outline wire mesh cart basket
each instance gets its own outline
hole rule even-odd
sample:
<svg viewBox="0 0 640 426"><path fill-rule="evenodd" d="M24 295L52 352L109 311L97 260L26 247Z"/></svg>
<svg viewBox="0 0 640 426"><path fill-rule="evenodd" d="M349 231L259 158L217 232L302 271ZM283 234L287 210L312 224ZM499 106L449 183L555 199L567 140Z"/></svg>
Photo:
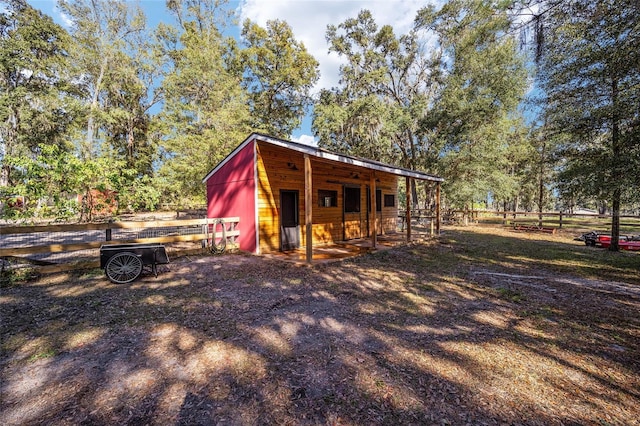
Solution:
<svg viewBox="0 0 640 426"><path fill-rule="evenodd" d="M157 278L157 265L162 264L169 264L169 259L163 244L146 244L134 243L132 244L125 244L103 245L100 248L100 266L105 272L110 281L121 284L131 282L138 278L141 274L144 266L150 266L153 273Z"/></svg>

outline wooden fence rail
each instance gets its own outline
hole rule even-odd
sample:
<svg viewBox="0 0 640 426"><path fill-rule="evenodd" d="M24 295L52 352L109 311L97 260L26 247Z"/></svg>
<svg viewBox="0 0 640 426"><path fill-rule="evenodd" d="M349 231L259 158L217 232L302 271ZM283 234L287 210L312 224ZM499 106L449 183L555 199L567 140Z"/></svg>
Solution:
<svg viewBox="0 0 640 426"><path fill-rule="evenodd" d="M435 225L437 218L437 216L430 212L429 213L411 214L411 225L415 232L420 232L421 229L429 228L429 235L431 236L435 235ZM405 232L406 224L407 220L405 212L399 212L398 219L398 227L400 232Z"/></svg>
<svg viewBox="0 0 640 426"><path fill-rule="evenodd" d="M38 226L8 226L0 227L0 258L38 265L41 272L50 272L99 266L98 256L92 255L95 259L87 260L85 255L84 261L76 262L80 256L73 256L74 252L95 250L104 245L134 243L164 243L203 242L213 239L219 240L225 236L228 246L233 246L239 234L238 225L240 220L237 216L217 219L200 219L161 221L93 223L85 224L62 224ZM34 255L51 255L62 254L56 261L42 260ZM183 252L185 248L174 248L170 246L166 250L175 254ZM223 221L225 227L224 234L220 227L213 224ZM112 239L115 230L121 233L120 238ZM54 239L62 240L62 242L52 243ZM104 231L104 234L96 234L95 231ZM191 247L188 252L197 251ZM38 243L45 240L46 244Z"/></svg>
<svg viewBox="0 0 640 426"><path fill-rule="evenodd" d="M477 210L473 211L455 210L448 213L476 222L499 223L505 225L512 226L517 224L524 225L556 226L560 229L566 228L575 229L595 228L606 229L610 229L612 216L599 214L587 213L545 212L541 214L537 212L514 211L491 211ZM621 228L626 228L626 232L640 232L640 216L630 215L620 215L620 224Z"/></svg>
<svg viewBox="0 0 640 426"><path fill-rule="evenodd" d="M611 215L587 213L545 212L541 214L537 212L517 211L459 210L450 210L442 213L441 217L444 224L462 224L471 222L501 224L507 226L513 226L520 225L525 226L532 225L549 227L553 226L559 229L580 229L609 230L611 225ZM620 215L620 227L625 232L640 232L640 216L630 215ZM426 210L413 210L412 215L412 221L431 223L435 218L433 212ZM399 226L403 226L405 221L403 212L399 212Z"/></svg>

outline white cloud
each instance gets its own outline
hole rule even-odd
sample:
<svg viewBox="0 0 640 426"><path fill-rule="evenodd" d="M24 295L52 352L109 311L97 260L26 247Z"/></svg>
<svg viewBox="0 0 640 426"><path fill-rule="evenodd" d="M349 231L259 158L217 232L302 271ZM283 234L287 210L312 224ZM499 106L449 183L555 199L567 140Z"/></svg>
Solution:
<svg viewBox="0 0 640 426"><path fill-rule="evenodd" d="M73 25L73 21L68 15L63 12L57 7L56 6L56 10L58 14L59 21L63 23L61 24L67 28L71 28Z"/></svg>
<svg viewBox="0 0 640 426"><path fill-rule="evenodd" d="M355 18L361 10L366 9L370 10L378 26L391 25L397 35L407 33L412 27L417 11L429 3L421 0L269 0L243 0L239 6L241 21L249 19L265 27L267 20L278 19L286 21L291 27L297 40L302 41L310 53L319 61L321 76L319 81L315 87L316 92L323 88L330 88L338 85L339 75L339 67L342 61L335 53L328 54L328 46L325 37L327 25L332 24L337 25L349 18Z"/></svg>
<svg viewBox="0 0 640 426"><path fill-rule="evenodd" d="M297 142L303 144L312 146L316 146L319 144L318 143L313 136L303 134L298 137L293 136L290 138L293 142Z"/></svg>

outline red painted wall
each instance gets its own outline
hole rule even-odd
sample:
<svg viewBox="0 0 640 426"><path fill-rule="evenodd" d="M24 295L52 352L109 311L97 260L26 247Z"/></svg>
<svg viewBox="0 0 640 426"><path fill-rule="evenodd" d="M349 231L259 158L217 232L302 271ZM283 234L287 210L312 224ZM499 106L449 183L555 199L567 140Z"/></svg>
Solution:
<svg viewBox="0 0 640 426"><path fill-rule="evenodd" d="M208 209L207 216L211 218L232 217L240 217L240 222L238 228L240 232L238 240L240 249L249 252L256 252L255 193L256 186L254 164L254 149L255 141L251 141L230 159L207 180L207 191Z"/></svg>

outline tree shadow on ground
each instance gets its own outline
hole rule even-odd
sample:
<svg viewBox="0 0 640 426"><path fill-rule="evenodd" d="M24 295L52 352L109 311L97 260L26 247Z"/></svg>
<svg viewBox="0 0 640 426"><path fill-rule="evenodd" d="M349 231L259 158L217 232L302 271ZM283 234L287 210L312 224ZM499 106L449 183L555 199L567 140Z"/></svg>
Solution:
<svg viewBox="0 0 640 426"><path fill-rule="evenodd" d="M640 296L595 281L591 268L602 268L619 282L638 285L624 262L619 268L597 261L587 248L554 242L521 241L517 235L489 235L471 231L451 231L439 242L398 248L337 263L308 268L242 255L181 259L157 279L148 276L130 285L113 285L100 274L61 275L2 290L2 410L4 424L44 423L271 424L496 424L505 423L546 424L634 423L640 404L638 375ZM563 249L570 252L562 257L551 252Z"/></svg>

